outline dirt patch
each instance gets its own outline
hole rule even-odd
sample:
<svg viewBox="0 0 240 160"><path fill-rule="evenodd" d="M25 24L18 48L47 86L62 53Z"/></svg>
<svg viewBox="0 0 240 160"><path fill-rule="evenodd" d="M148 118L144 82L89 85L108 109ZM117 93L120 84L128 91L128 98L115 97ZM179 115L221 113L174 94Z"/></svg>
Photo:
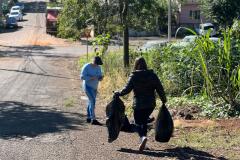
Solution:
<svg viewBox="0 0 240 160"><path fill-rule="evenodd" d="M174 126L177 127L182 127L184 128L193 127L191 128L196 127L214 127L218 126L218 123L216 121L210 120L188 120L176 119L178 120L174 120Z"/></svg>
<svg viewBox="0 0 240 160"><path fill-rule="evenodd" d="M178 127L185 128L192 128L199 127L203 128L214 127L218 127L230 130L237 129L239 129L240 127L240 119L235 119L219 120L189 120L177 119L175 120L174 121L174 126L178 128Z"/></svg>
<svg viewBox="0 0 240 160"><path fill-rule="evenodd" d="M218 125L218 126L228 129L239 129L240 127L240 119L234 118L235 119L220 120L216 120L216 122Z"/></svg>
<svg viewBox="0 0 240 160"><path fill-rule="evenodd" d="M29 43L32 45L45 46L52 45L56 45L67 46L69 43L68 44L66 40L57 38L49 35L43 34L40 36L35 35L33 38L32 37Z"/></svg>

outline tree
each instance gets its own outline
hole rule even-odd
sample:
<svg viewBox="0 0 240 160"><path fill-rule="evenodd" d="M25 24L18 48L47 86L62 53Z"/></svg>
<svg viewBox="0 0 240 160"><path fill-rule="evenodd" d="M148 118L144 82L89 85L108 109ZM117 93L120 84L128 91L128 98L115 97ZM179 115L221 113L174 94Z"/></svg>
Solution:
<svg viewBox="0 0 240 160"><path fill-rule="evenodd" d="M238 0L201 0L202 6L201 4L202 11L205 16L210 19L214 22L219 24L221 26L225 27L230 26L233 24L233 20L238 17L239 17L240 13L240 1Z"/></svg>
<svg viewBox="0 0 240 160"><path fill-rule="evenodd" d="M105 34L110 33L111 35L115 35L120 32L124 33L123 34L124 56L124 66L127 67L129 66L129 25L133 29L138 30L151 31L155 31L159 29L159 25L166 25L165 19L167 15L166 11L167 5L167 0L108 0L65 0L64 3L64 7L62 12L59 18L59 36L66 38L72 37L75 39L79 39L82 30L86 27L86 21L90 20L88 24L92 24L95 26L97 34Z"/></svg>
<svg viewBox="0 0 240 160"><path fill-rule="evenodd" d="M86 29L86 21L89 17L88 13L86 12L84 8L85 8L86 4L84 0L65 0L63 4L63 9L60 14L59 16L58 23L58 36L62 37L63 38L68 38L79 39L82 32L85 27Z"/></svg>
<svg viewBox="0 0 240 160"><path fill-rule="evenodd" d="M127 26L131 26L133 29L137 29L152 30L158 28L159 21L161 16L165 17L168 14L161 12L165 6L166 8L167 1L165 0L162 1L158 0L140 0L142 1L136 0L131 0L133 1L125 0L119 0L119 8L121 20L121 24L123 28L123 35L124 43L123 41L124 47L124 66L127 67L129 66L129 27ZM160 15L160 13L163 13L163 15Z"/></svg>

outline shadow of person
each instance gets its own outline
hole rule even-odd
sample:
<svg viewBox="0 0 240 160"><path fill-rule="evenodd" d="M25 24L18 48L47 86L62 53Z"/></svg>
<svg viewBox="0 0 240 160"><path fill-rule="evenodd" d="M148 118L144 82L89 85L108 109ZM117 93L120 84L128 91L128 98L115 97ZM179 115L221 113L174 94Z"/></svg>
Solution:
<svg viewBox="0 0 240 160"><path fill-rule="evenodd" d="M42 134L60 132L68 130L78 130L82 129L83 121L85 116L77 113L61 112L55 109L45 106L34 106L19 102L7 101L0 101L0 138L5 139L18 138L20 139L26 137L35 137Z"/></svg>
<svg viewBox="0 0 240 160"><path fill-rule="evenodd" d="M161 150L145 150L142 152L140 152L137 150L122 148L119 150L118 151L120 152L136 154L141 154L146 155L152 157L167 157L176 158L179 160L191 160L189 159L198 160L227 160L226 158L222 157L216 157L213 155L212 155L209 153L195 149L188 147L178 147L174 148Z"/></svg>

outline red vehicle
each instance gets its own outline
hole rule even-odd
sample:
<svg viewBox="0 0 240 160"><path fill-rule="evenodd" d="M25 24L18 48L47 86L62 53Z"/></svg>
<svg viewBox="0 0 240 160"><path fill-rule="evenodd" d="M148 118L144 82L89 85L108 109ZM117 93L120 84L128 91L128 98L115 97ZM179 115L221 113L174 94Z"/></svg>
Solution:
<svg viewBox="0 0 240 160"><path fill-rule="evenodd" d="M56 34L57 32L57 18L59 13L61 9L61 7L47 7L46 12L46 33L51 34Z"/></svg>

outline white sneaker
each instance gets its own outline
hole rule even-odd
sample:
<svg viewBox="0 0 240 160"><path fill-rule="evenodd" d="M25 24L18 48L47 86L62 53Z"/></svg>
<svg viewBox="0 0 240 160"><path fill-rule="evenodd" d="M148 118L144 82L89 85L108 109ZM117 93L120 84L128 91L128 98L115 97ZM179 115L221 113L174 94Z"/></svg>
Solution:
<svg viewBox="0 0 240 160"><path fill-rule="evenodd" d="M142 138L141 136L141 144L139 146L139 151L141 151L142 152L145 148L147 141L147 137L143 136Z"/></svg>

